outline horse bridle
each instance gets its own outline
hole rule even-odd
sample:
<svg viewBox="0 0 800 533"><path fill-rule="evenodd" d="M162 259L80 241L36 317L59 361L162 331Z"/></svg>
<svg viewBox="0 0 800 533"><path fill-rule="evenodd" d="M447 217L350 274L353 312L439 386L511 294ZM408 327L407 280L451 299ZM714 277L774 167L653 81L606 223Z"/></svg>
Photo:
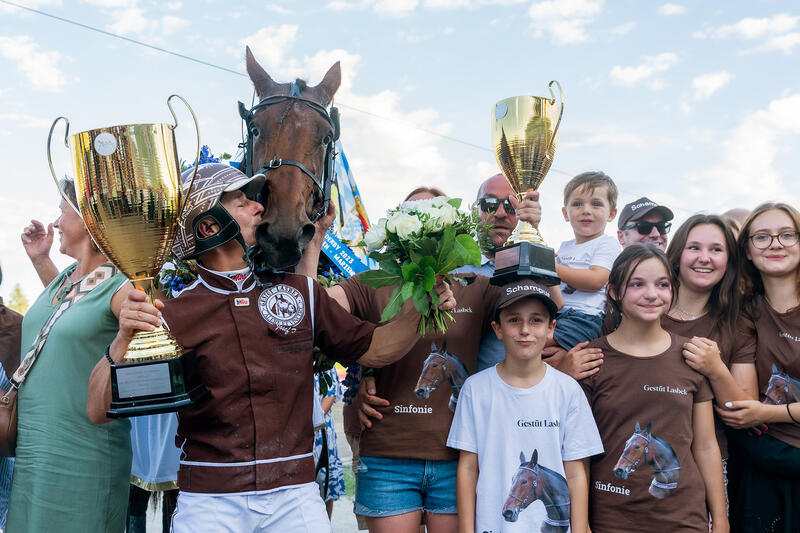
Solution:
<svg viewBox="0 0 800 533"><path fill-rule="evenodd" d="M640 462L645 459L649 450L649 446L652 438L652 432L647 437L645 447L643 453L638 460L634 461L627 457L624 451L621 457L627 461L635 471L637 469ZM644 439L644 436L640 434L635 434L631 437L638 437Z"/></svg>
<svg viewBox="0 0 800 533"><path fill-rule="evenodd" d="M326 211L330 200L332 183L334 179L335 151L335 143L338 139L340 132L338 107L331 107L330 112L323 106L309 99L302 97L299 85L296 81L291 83L289 95L268 96L248 110L242 102L238 102L239 114L245 123L247 131L246 140L239 145L244 151L244 160L245 174L249 177L262 172L266 177L269 172L286 164L298 168L309 177L322 194L323 198L323 203L320 209L313 213L309 218L312 223L319 219ZM257 131L253 123L254 114L261 109L286 101L303 103L321 115L330 126L332 131L327 138L322 178L318 177L299 161L280 158L276 155L255 172L253 166L253 144Z"/></svg>
<svg viewBox="0 0 800 533"><path fill-rule="evenodd" d="M529 499L531 496L533 491L529 489L528 494L524 500L519 498L512 493L509 494L509 497L513 499L518 501L523 508L526 508L530 503ZM528 470L535 474L536 478L531 483L532 488L536 488L538 484L538 480L539 472L535 469L528 466L524 466L520 465L519 470Z"/></svg>
<svg viewBox="0 0 800 533"><path fill-rule="evenodd" d="M435 389L437 387L442 375L447 372L447 356L437 353L433 353L428 357L433 356L441 357L443 359L442 366L442 373L440 374L433 380L424 375L420 376L420 380L430 383L432 388Z"/></svg>

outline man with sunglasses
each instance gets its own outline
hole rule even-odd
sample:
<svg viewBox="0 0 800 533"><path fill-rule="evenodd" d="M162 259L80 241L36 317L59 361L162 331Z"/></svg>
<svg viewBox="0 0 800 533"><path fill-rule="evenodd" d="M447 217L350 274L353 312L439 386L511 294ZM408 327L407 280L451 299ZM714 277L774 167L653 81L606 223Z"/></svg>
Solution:
<svg viewBox="0 0 800 533"><path fill-rule="evenodd" d="M637 242L651 243L666 251L668 236L667 235L671 228L671 221L675 216L669 208L651 201L647 197L643 197L624 206L618 218L618 239L623 248Z"/></svg>

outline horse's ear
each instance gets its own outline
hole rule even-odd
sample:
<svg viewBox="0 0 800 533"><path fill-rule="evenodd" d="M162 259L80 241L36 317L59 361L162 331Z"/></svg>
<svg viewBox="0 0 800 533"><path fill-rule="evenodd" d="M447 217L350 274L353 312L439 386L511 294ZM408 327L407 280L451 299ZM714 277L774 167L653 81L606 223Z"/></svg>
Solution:
<svg viewBox="0 0 800 533"><path fill-rule="evenodd" d="M254 85L256 92L260 98L262 98L270 94L276 84L255 58L248 45L246 48L246 68L249 76Z"/></svg>
<svg viewBox="0 0 800 533"><path fill-rule="evenodd" d="M651 433L651 427L652 423L650 422L648 422L646 429L646 433Z"/></svg>
<svg viewBox="0 0 800 533"><path fill-rule="evenodd" d="M447 343L446 338L444 341L443 339L442 349L441 347L441 352L444 353L446 352L446 347Z"/></svg>
<svg viewBox="0 0 800 533"><path fill-rule="evenodd" d="M531 460L530 462L531 466L535 466L538 462L538 450L536 449L534 449L534 451L532 455Z"/></svg>
<svg viewBox="0 0 800 533"><path fill-rule="evenodd" d="M521 464L525 464L526 462L526 460L524 456L524 454L521 450L520 455L520 462Z"/></svg>
<svg viewBox="0 0 800 533"><path fill-rule="evenodd" d="M771 372L773 374L777 374L780 372L775 364L776 363L772 363L772 367Z"/></svg>
<svg viewBox="0 0 800 533"><path fill-rule="evenodd" d="M635 432L637 432L637 433L641 432L640 425L638 421L636 421L635 426Z"/></svg>
<svg viewBox="0 0 800 533"><path fill-rule="evenodd" d="M314 88L321 98L321 103L323 106L327 106L333 98L341 83L341 70L340 63L338 60L328 71L321 82L316 86ZM320 94L320 88L323 94Z"/></svg>
<svg viewBox="0 0 800 533"><path fill-rule="evenodd" d="M431 344L431 353L437 352L438 350L437 346L436 345L435 341L432 341Z"/></svg>

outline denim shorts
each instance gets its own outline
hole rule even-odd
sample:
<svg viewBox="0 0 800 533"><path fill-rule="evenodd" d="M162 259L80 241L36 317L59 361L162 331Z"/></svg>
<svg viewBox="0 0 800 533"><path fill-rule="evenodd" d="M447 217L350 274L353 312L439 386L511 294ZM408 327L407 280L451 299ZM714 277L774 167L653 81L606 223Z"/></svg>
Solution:
<svg viewBox="0 0 800 533"><path fill-rule="evenodd" d="M601 332L603 323L604 314L590 315L571 309L561 309L556 316L556 325L553 337L556 342L565 350L569 350L581 342L594 340L601 336Z"/></svg>
<svg viewBox="0 0 800 533"><path fill-rule="evenodd" d="M356 514L372 517L382 517L398 515L419 510L437 514L456 514L456 477L458 461L430 460L372 457L360 456L358 467L358 485L356 495Z"/></svg>

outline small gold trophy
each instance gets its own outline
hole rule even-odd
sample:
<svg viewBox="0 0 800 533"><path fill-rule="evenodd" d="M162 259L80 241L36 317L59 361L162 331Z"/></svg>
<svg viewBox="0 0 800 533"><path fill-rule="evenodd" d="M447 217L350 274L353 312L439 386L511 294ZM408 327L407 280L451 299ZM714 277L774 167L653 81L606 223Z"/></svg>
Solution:
<svg viewBox="0 0 800 533"><path fill-rule="evenodd" d="M557 137L564 106L563 92L559 83L554 80L549 83L551 98L531 96L520 96L504 99L495 104L492 116L492 137L497 163L518 199L522 201L527 191L538 189L550 168L557 144ZM529 223L519 220L507 243L495 252L495 272L492 279L493 284L504 285L516 277L526 277L535 279L546 285L557 285L560 281L555 269L555 254L552 248L547 247L537 229ZM552 85L558 86L561 105L557 105Z"/></svg>
<svg viewBox="0 0 800 533"><path fill-rule="evenodd" d="M51 141L55 125L62 120L66 121L65 145L71 151L78 206L74 206L59 186L62 196L80 214L93 240L107 258L139 288L145 291L152 301L154 279L170 252L178 227L179 216L189 196L181 190L180 167L173 130L179 125L170 101L177 96L186 106L194 119L197 133L197 156L195 172L200 153L200 141L196 116L186 101L177 94L166 99L175 124L140 124L105 127L69 135L69 121L64 117L56 118L48 135L47 154L53 179L58 183L51 159ZM187 409L209 393L202 384L187 382L182 348L163 326L153 331L136 333L121 364L111 366L112 403L107 415L112 418L136 416Z"/></svg>

